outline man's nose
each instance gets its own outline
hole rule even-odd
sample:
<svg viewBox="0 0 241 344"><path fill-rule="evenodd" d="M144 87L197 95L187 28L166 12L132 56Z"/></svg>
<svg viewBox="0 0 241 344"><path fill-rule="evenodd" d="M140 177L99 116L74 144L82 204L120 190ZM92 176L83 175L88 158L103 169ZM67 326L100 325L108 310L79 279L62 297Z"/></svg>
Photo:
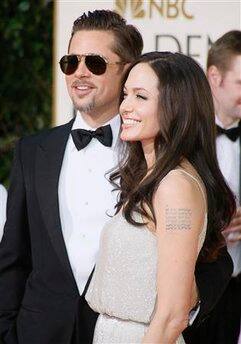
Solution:
<svg viewBox="0 0 241 344"><path fill-rule="evenodd" d="M80 62L79 60L78 66L75 72L76 73L74 73L77 78L87 77L91 75L91 73L86 66L85 62L85 58L86 57L82 56Z"/></svg>

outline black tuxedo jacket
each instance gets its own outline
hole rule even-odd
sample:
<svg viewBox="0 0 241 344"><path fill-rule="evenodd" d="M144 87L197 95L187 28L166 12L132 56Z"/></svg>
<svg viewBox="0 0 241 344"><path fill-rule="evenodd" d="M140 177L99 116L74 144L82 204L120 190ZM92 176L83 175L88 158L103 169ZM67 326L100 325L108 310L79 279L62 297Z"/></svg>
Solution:
<svg viewBox="0 0 241 344"><path fill-rule="evenodd" d="M65 149L73 122L73 119L68 124L51 129L43 133L20 140L16 147L7 207L7 221L5 226L3 238L0 244L0 342L8 344L66 344L71 343L74 329L78 323L84 324L78 320L81 312L87 306L79 293L70 265L62 233L58 204L58 181ZM232 261L225 250L223 256L215 263L198 265L196 271L197 282L201 300L201 308L196 323L201 322L211 310L221 295L230 278L232 271ZM97 314L88 309L88 331L93 332ZM187 342L193 335L194 331L190 328L185 335ZM79 264L85 264L84 260ZM79 343L85 343L81 339Z"/></svg>

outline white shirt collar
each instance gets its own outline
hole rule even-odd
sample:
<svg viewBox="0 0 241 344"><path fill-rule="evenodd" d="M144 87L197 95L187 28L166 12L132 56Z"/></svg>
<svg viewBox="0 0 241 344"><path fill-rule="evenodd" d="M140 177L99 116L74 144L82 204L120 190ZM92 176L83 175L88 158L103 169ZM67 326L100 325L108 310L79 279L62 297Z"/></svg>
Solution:
<svg viewBox="0 0 241 344"><path fill-rule="evenodd" d="M109 124L111 126L113 138L112 147L110 148L114 149L119 139L120 126L121 122L119 114L116 114L112 119L102 125L104 126ZM88 125L84 120L80 112L77 112L72 128L72 130L77 129L94 130L97 128L93 128ZM76 149L72 139L72 137L70 134L70 150Z"/></svg>

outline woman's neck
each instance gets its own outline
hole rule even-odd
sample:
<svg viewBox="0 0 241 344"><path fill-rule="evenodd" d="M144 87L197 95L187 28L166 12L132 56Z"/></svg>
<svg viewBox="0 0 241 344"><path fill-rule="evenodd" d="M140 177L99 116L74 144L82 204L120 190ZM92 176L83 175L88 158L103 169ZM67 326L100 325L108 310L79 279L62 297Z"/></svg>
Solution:
<svg viewBox="0 0 241 344"><path fill-rule="evenodd" d="M147 165L148 170L152 168L155 163L156 158L155 154L154 143L153 141L142 141L142 147L145 158Z"/></svg>

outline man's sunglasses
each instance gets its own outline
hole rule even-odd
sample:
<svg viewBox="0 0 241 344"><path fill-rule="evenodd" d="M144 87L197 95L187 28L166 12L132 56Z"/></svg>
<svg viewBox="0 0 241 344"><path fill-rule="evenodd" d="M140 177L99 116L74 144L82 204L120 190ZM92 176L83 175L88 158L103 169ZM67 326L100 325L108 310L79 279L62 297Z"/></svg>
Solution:
<svg viewBox="0 0 241 344"><path fill-rule="evenodd" d="M61 69L64 74L69 75L73 74L77 69L80 62L81 62L82 58L84 58L85 64L89 71L94 74L96 75L100 75L104 74L107 68L107 65L124 64L126 63L124 62L110 62L104 57L99 55L93 54L84 54L80 55L74 54L70 54L72 55L66 55L61 58L59 62L60 66Z"/></svg>

